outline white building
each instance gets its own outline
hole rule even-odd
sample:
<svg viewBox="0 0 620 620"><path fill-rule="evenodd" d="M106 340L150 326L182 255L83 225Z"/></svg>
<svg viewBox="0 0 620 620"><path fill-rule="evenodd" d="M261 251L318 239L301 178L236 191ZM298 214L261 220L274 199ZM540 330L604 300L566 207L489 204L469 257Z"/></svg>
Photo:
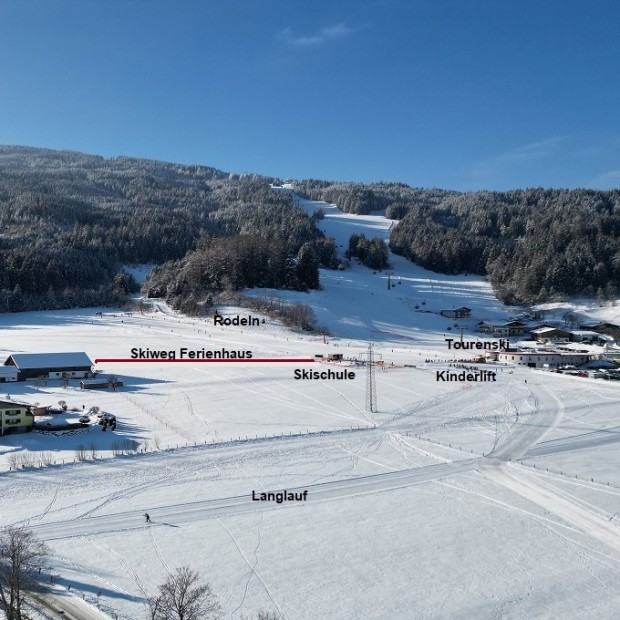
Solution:
<svg viewBox="0 0 620 620"><path fill-rule="evenodd" d="M18 380L18 370L14 367L0 366L0 383L11 382Z"/></svg>
<svg viewBox="0 0 620 620"><path fill-rule="evenodd" d="M571 352L507 350L509 351L487 352L486 356L487 360L502 363L526 366L532 368L556 368L566 366L580 366L590 361L594 356L591 354Z"/></svg>

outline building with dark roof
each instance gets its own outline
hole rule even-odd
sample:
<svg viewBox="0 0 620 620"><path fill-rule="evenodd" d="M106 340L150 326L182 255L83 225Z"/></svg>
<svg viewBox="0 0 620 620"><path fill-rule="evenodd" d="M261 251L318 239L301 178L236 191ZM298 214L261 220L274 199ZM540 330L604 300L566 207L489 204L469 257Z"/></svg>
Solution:
<svg viewBox="0 0 620 620"><path fill-rule="evenodd" d="M28 354L18 353L10 355L4 363L4 367L16 367L19 381L33 378L44 377L51 379L74 378L88 378L92 376L92 362L85 352L71 352L69 353L38 353Z"/></svg>
<svg viewBox="0 0 620 620"><path fill-rule="evenodd" d="M460 308L440 310L440 315L449 318L469 318L471 315L471 309L464 307L460 307Z"/></svg>

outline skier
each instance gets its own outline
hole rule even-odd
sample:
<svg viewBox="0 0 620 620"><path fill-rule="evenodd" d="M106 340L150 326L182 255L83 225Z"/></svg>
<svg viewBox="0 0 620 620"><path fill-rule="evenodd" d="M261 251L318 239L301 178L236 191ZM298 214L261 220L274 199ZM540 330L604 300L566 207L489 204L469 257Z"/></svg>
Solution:
<svg viewBox="0 0 620 620"><path fill-rule="evenodd" d="M150 515L148 513L144 513L145 518L146 522L146 523L150 523L151 522Z"/></svg>

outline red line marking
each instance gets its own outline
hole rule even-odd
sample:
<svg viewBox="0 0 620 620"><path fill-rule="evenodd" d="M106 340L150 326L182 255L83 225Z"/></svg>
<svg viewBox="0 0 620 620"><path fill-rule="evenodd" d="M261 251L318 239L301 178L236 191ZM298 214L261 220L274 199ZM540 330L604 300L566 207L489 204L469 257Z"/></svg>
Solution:
<svg viewBox="0 0 620 620"><path fill-rule="evenodd" d="M313 358L261 358L239 359L144 359L122 358L97 358L95 363L177 363L238 363L243 362L258 363L311 363L317 361Z"/></svg>

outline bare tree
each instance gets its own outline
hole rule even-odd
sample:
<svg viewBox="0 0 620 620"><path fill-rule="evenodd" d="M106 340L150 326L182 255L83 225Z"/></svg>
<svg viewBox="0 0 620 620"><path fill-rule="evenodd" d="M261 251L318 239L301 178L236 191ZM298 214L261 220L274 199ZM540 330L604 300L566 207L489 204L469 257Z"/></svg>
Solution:
<svg viewBox="0 0 620 620"><path fill-rule="evenodd" d="M7 620L26 620L26 614L21 610L28 593L36 586L41 568L45 566L49 550L45 544L37 540L31 531L23 527L9 527L0 532L0 608L5 614Z"/></svg>
<svg viewBox="0 0 620 620"><path fill-rule="evenodd" d="M112 387L113 391L116 391L117 387L118 387L122 384L121 380L117 377L113 375L110 375L107 380L107 386Z"/></svg>
<svg viewBox="0 0 620 620"><path fill-rule="evenodd" d="M174 574L170 574L165 583L159 586L159 595L149 601L150 620L215 620L222 617L221 607L211 589L210 585L201 583L199 573L192 570L186 565L177 569Z"/></svg>

